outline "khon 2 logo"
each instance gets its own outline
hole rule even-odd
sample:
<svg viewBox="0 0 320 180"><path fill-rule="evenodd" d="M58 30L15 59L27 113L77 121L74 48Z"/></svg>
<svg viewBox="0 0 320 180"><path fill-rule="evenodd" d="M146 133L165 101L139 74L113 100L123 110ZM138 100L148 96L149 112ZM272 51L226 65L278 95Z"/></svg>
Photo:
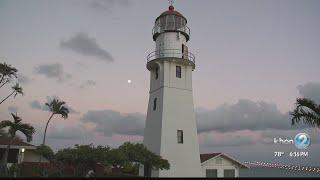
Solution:
<svg viewBox="0 0 320 180"><path fill-rule="evenodd" d="M300 133L296 135L294 139L294 143L296 147L296 148L301 149L305 149L310 146L311 142L310 136L308 134L304 133Z"/></svg>
<svg viewBox="0 0 320 180"><path fill-rule="evenodd" d="M311 142L311 139L309 135L305 133L301 133L297 134L294 138L295 139L288 139L278 138L274 138L274 144L287 144L285 145L292 144L292 145L294 144L296 148L301 149L306 149L310 146Z"/></svg>

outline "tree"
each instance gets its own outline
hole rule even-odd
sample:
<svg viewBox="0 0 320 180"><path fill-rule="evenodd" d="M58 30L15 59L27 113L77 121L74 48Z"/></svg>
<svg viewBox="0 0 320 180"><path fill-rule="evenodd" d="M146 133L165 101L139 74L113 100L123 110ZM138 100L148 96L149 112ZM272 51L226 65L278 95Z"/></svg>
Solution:
<svg viewBox="0 0 320 180"><path fill-rule="evenodd" d="M0 88L2 87L13 79L16 78L17 78L17 74L18 70L10 65L8 65L5 63L0 63Z"/></svg>
<svg viewBox="0 0 320 180"><path fill-rule="evenodd" d="M155 154L150 151L142 144L135 144L127 142L117 148L111 149L110 147L98 146L96 147L91 144L89 145L76 145L72 148L66 148L58 151L55 155L55 160L57 164L63 164L64 167L74 167L74 176L83 176L90 170L95 169L95 166L100 163L110 168L118 171L118 173L128 173L137 174L138 169L140 165L144 165L149 167L155 170L162 169L169 169L170 167L168 161Z"/></svg>
<svg viewBox="0 0 320 180"><path fill-rule="evenodd" d="M4 129L0 129L0 137L3 138L10 138L10 134L6 131ZM18 135L17 134L14 138L14 141L18 141L22 142L24 140Z"/></svg>
<svg viewBox="0 0 320 180"><path fill-rule="evenodd" d="M120 170L129 165L130 162L129 159L124 152L118 149L113 149L108 152L108 155L104 162L104 165L111 166L111 168L117 168L115 169Z"/></svg>
<svg viewBox="0 0 320 180"><path fill-rule="evenodd" d="M0 103L1 104L11 96L14 94L14 98L19 94L23 95L23 90L21 86L17 83L13 86L12 87L12 91L7 97L3 99Z"/></svg>
<svg viewBox="0 0 320 180"><path fill-rule="evenodd" d="M49 123L50 122L54 115L58 115L60 114L63 119L67 119L68 118L69 110L65 105L67 104L63 101L59 101L59 100L55 98L50 102L45 104L49 109L50 110L51 114L46 124L43 140L42 146L43 145L45 145L46 135L47 130Z"/></svg>
<svg viewBox="0 0 320 180"><path fill-rule="evenodd" d="M128 142L126 142L118 148L121 151L125 154L130 162L134 164L138 164L146 166L154 170L158 170L161 169L161 170L170 168L170 165L168 161L160 156L155 154L147 149L143 144L137 143L136 144Z"/></svg>
<svg viewBox="0 0 320 180"><path fill-rule="evenodd" d="M13 122L9 120L4 120L0 122L0 129L3 128L7 127L9 128L8 131L10 139L10 141L8 145L4 155L2 161L3 164L7 164L8 152L9 154L10 147L13 142L14 141L16 136L16 132L19 131L23 133L26 137L27 141L28 142L32 141L32 138L35 131L34 127L33 127L29 124L20 122L23 120L20 117L12 113L11 114L14 120Z"/></svg>
<svg viewBox="0 0 320 180"><path fill-rule="evenodd" d="M39 145L41 146L37 146L36 150L35 150L37 154L38 154L44 157L50 161L52 161L54 158L54 153L52 149L48 146L44 145Z"/></svg>
<svg viewBox="0 0 320 180"><path fill-rule="evenodd" d="M74 167L74 176L84 176L89 170L94 169L96 164L104 162L104 159L106 159L109 151L111 149L108 147L98 146L96 147L91 144L89 145L79 145L75 144L74 148L68 148L60 150L56 153L55 158L57 162L57 163L61 163L65 165Z"/></svg>
<svg viewBox="0 0 320 180"><path fill-rule="evenodd" d="M295 109L289 114L292 116L292 125L298 124L301 122L302 122L307 125L311 125L309 126L320 128L320 104L317 104L313 101L307 98L298 98L296 101L296 105Z"/></svg>

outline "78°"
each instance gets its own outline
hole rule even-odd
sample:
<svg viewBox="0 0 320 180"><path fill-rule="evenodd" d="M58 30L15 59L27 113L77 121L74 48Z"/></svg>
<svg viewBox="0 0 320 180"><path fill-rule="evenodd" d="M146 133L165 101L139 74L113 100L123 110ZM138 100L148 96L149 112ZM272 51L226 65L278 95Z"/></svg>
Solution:
<svg viewBox="0 0 320 180"><path fill-rule="evenodd" d="M282 152L274 152L274 156L277 157L281 157L286 153Z"/></svg>

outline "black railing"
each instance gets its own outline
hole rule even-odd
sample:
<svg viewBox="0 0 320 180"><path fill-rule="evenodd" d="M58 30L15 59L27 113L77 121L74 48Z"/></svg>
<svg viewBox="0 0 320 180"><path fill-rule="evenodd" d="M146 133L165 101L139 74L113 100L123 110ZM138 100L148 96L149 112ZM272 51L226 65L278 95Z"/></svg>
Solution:
<svg viewBox="0 0 320 180"><path fill-rule="evenodd" d="M150 53L147 57L147 63L155 59L162 58L179 58L191 61L192 62L195 64L195 56L191 53L190 52L186 53L182 53L180 49L165 49L163 50L155 51Z"/></svg>

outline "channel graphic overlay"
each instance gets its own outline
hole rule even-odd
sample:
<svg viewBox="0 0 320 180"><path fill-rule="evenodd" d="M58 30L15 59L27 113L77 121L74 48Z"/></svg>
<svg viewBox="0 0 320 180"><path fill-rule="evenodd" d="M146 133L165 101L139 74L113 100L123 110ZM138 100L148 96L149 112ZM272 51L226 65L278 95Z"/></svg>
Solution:
<svg viewBox="0 0 320 180"><path fill-rule="evenodd" d="M294 145L297 150L288 152L280 151L275 151L274 153L274 157L280 157L287 156L297 158L309 157L309 152L305 150L311 145L311 139L309 135L305 133L298 133L292 140L290 137L290 139L278 137L279 138L274 138L274 144L283 145Z"/></svg>
<svg viewBox="0 0 320 180"><path fill-rule="evenodd" d="M310 136L308 134L304 133L300 133L296 135L294 139L294 141L296 148L301 149L306 149L310 146L311 142Z"/></svg>

